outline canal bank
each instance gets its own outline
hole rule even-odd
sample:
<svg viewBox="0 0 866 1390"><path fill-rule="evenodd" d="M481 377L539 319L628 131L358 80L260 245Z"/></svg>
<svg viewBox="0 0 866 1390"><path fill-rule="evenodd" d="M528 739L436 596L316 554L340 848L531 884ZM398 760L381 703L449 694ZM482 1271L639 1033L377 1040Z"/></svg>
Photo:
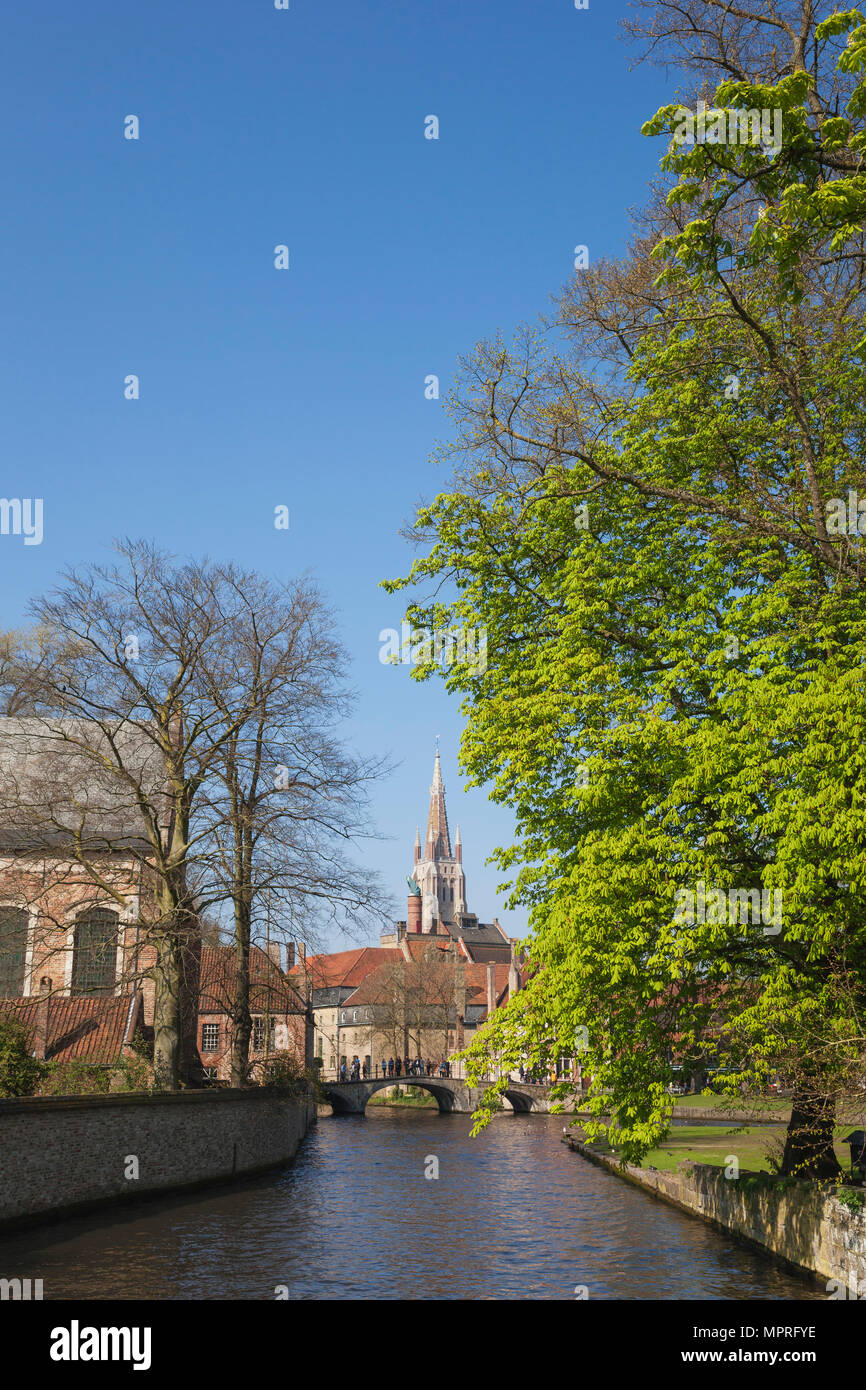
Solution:
<svg viewBox="0 0 866 1390"><path fill-rule="evenodd" d="M316 1108L310 1098L282 1088L261 1087L244 1090L218 1089L155 1094L143 1093L57 1098L28 1098L0 1101L0 1228L54 1220L58 1215L92 1210L116 1203L132 1203L155 1194L207 1185L281 1166L293 1158L310 1125L316 1122Z"/></svg>
<svg viewBox="0 0 866 1390"><path fill-rule="evenodd" d="M558 1116L502 1114L473 1140L471 1116L381 1106L359 1116L325 1118L308 1132L293 1161L283 1169L221 1186L65 1220L19 1234L0 1234L0 1277L43 1278L45 1301L65 1298L297 1300L670 1300L796 1300L824 1298L823 1291L752 1250L571 1155L561 1143L563 1120Z"/></svg>
<svg viewBox="0 0 866 1390"><path fill-rule="evenodd" d="M836 1281L848 1289L866 1287L866 1213L849 1210L836 1199L834 1184L795 1183L782 1189L758 1175L741 1170L737 1178L728 1178L719 1166L683 1161L675 1172L622 1163L616 1155L604 1152L570 1135L562 1136L570 1150L621 1179L755 1249L761 1249L788 1268L824 1281Z"/></svg>

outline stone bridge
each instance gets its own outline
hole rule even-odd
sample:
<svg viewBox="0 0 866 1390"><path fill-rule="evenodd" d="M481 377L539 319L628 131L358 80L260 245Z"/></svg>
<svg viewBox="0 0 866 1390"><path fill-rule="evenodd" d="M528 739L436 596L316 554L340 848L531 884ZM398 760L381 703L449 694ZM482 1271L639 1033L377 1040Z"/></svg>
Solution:
<svg viewBox="0 0 866 1390"><path fill-rule="evenodd" d="M369 1098L377 1091L398 1086L414 1086L428 1091L436 1098L440 1113L471 1113L477 1109L486 1088L483 1084L472 1088L462 1079L411 1076L407 1077L364 1080L353 1082L321 1081L322 1089L335 1114L364 1114ZM550 1087L546 1085L534 1085L511 1080L503 1093L515 1113L550 1113ZM570 1112L574 1102L570 1099L564 1103L564 1110Z"/></svg>

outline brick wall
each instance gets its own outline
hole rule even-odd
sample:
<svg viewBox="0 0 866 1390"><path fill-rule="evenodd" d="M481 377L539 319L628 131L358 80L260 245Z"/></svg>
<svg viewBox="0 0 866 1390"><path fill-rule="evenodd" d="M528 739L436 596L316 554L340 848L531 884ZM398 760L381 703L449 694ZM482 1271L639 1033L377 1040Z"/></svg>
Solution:
<svg viewBox="0 0 866 1390"><path fill-rule="evenodd" d="M212 1090L154 1095L141 1094L92 1097L38 1098L0 1101L0 1225L47 1218L72 1210L139 1198L149 1194L217 1181L283 1164L291 1160L316 1113L315 1106L274 1087L244 1091Z"/></svg>

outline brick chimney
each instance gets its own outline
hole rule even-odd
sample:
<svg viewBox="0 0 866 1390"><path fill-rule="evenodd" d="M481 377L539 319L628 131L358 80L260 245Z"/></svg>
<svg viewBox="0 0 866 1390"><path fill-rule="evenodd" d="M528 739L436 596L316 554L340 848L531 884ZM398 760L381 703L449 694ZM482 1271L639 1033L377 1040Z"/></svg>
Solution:
<svg viewBox="0 0 866 1390"><path fill-rule="evenodd" d="M293 969L295 964L295 944L292 940L286 943L286 969L287 973Z"/></svg>
<svg viewBox="0 0 866 1390"><path fill-rule="evenodd" d="M420 895L410 893L408 897L408 915L407 928L410 933L420 933L422 930L422 900Z"/></svg>
<svg viewBox="0 0 866 1390"><path fill-rule="evenodd" d="M278 969L282 970L281 951L280 943L269 942L267 945L267 953L272 961Z"/></svg>
<svg viewBox="0 0 866 1390"><path fill-rule="evenodd" d="M496 1007L495 966L493 963L487 963L486 969L487 985L487 1014L488 1020L491 1018Z"/></svg>
<svg viewBox="0 0 866 1390"><path fill-rule="evenodd" d="M48 977L41 977L39 987L39 1001L37 1005L35 1022L33 1055L36 1059L44 1060L46 1055L48 1040L49 1007L52 985L52 979Z"/></svg>

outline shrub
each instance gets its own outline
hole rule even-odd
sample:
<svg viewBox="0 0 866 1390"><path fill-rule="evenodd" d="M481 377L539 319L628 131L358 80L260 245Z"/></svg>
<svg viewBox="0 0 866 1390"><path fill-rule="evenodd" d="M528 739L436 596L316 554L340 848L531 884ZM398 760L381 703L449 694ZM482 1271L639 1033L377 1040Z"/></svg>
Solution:
<svg viewBox="0 0 866 1390"><path fill-rule="evenodd" d="M320 1097L320 1084L318 1068L306 1068L294 1053L286 1051L276 1053L256 1064L256 1076L259 1084L266 1086L288 1088L299 1094L307 1093L316 1097Z"/></svg>
<svg viewBox="0 0 866 1390"><path fill-rule="evenodd" d="M43 1073L43 1064L32 1056L31 1030L15 1016L1 1016L0 1021L0 1098L8 1098L33 1095Z"/></svg>
<svg viewBox="0 0 866 1390"><path fill-rule="evenodd" d="M39 1095L59 1097L66 1096L107 1094L110 1088L111 1074L108 1068L83 1061L75 1059L67 1062L52 1061L44 1064L43 1072L39 1091Z"/></svg>

